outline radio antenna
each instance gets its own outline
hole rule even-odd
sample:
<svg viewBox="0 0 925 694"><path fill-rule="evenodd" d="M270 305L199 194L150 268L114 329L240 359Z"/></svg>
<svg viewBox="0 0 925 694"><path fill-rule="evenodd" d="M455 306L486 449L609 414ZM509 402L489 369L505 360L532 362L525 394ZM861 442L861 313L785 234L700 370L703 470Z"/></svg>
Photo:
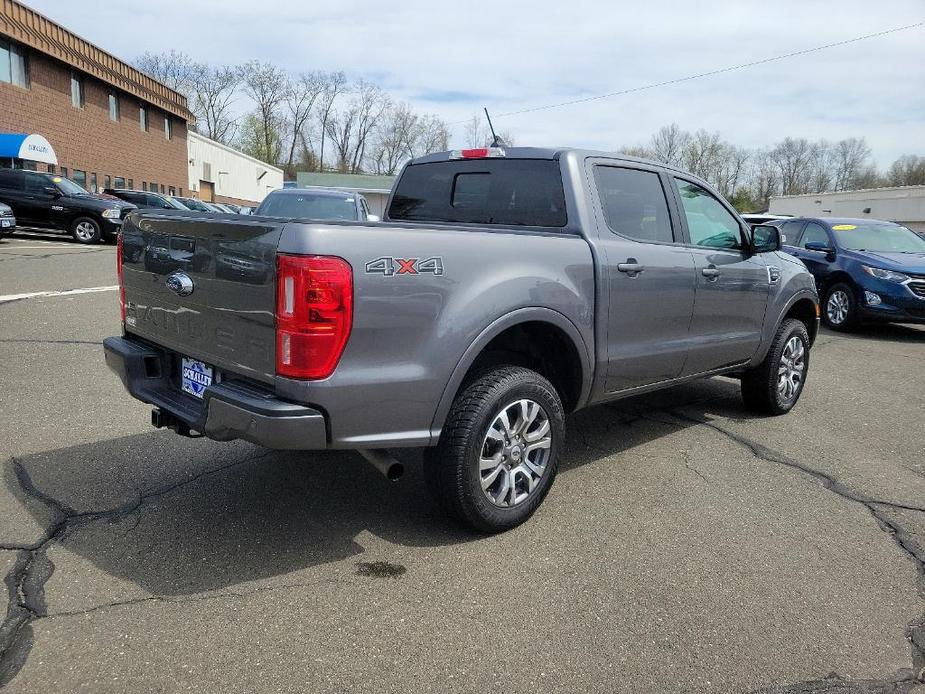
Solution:
<svg viewBox="0 0 925 694"><path fill-rule="evenodd" d="M483 107L484 112L493 138L491 145L491 147L498 147L507 146L504 142L495 132L487 107Z"/></svg>

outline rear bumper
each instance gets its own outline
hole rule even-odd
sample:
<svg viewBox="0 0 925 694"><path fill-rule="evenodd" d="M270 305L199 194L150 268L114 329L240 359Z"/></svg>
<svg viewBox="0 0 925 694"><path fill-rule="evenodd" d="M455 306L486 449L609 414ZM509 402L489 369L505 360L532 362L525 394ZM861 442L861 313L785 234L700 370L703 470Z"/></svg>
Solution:
<svg viewBox="0 0 925 694"><path fill-rule="evenodd" d="M327 429L323 413L315 409L281 400L270 392L244 383L233 381L215 383L207 388L201 400L182 392L171 377L170 357L167 352L145 342L129 337L108 337L103 343L107 366L118 376L129 393L138 400L150 404L159 410L157 420L164 422L173 420L178 424L220 441L243 439L272 449L289 450L315 450L328 448Z"/></svg>

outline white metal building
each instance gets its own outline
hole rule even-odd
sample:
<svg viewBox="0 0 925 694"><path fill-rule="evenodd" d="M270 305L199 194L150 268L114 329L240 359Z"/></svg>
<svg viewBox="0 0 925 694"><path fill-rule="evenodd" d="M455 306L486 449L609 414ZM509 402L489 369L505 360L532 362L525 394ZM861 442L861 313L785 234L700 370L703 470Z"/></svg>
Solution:
<svg viewBox="0 0 925 694"><path fill-rule="evenodd" d="M253 205L260 202L270 191L283 187L283 171L232 148L190 131L188 135L188 155L189 189L193 194L206 201L227 202L245 205Z"/></svg>
<svg viewBox="0 0 925 694"><path fill-rule="evenodd" d="M795 216L868 218L895 221L917 231L925 231L925 186L914 186L896 187L772 197L770 201L769 212L775 214L786 214Z"/></svg>

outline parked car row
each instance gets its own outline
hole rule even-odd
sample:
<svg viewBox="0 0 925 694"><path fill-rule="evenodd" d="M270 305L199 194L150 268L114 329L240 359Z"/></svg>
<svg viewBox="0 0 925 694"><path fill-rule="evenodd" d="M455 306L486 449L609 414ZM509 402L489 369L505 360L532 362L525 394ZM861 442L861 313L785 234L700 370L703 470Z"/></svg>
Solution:
<svg viewBox="0 0 925 694"><path fill-rule="evenodd" d="M205 212L227 214L252 214L253 208L224 203L213 203L148 191L118 188L105 188L102 193L92 193L70 179L61 175L18 169L0 168L0 235L10 233L19 225L68 232L80 243L96 243L116 236L127 213L136 209L195 210Z"/></svg>

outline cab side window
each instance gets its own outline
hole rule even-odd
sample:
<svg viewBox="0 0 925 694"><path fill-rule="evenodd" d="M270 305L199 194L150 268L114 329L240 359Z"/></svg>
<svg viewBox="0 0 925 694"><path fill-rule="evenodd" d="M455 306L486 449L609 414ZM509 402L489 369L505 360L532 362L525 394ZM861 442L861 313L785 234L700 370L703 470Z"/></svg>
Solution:
<svg viewBox="0 0 925 694"><path fill-rule="evenodd" d="M606 223L612 231L635 240L649 242L673 243L674 239L666 197L659 175L653 172L612 166L596 165L593 169Z"/></svg>
<svg viewBox="0 0 925 694"><path fill-rule="evenodd" d="M25 174L25 189L27 193L34 194L47 195L48 191L47 188L54 188L53 184L49 178L36 174Z"/></svg>
<svg viewBox="0 0 925 694"><path fill-rule="evenodd" d="M742 249L743 245L740 225L734 216L708 191L695 183L675 178L675 182L687 222L691 243L698 246L726 249Z"/></svg>
<svg viewBox="0 0 925 694"><path fill-rule="evenodd" d="M822 226L813 222L809 222L807 225L802 237L801 242L802 247L805 248L807 243L821 243L828 247L831 245L827 232Z"/></svg>

